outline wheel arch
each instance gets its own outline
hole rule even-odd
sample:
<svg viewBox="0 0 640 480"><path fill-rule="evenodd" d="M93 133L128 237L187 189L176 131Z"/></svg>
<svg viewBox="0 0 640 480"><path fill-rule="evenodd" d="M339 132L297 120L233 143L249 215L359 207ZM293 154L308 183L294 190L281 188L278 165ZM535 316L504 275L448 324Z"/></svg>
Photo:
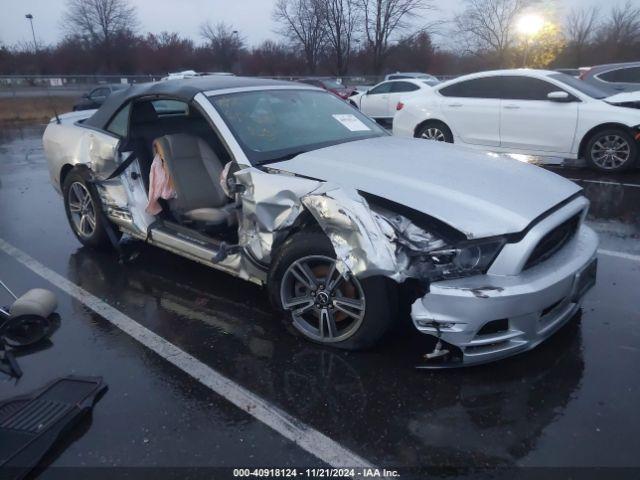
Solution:
<svg viewBox="0 0 640 480"><path fill-rule="evenodd" d="M590 140L594 135L600 131L605 130L611 128L617 128L621 129L625 131L633 137L634 137L634 133L633 129L624 124L615 122L606 122L598 125L592 128L584 134L580 142L578 150L578 158L584 158L585 152L586 147Z"/></svg>
<svg viewBox="0 0 640 480"><path fill-rule="evenodd" d="M61 191L65 180L68 176L73 170L84 171L90 171L90 169L87 165L83 163L79 163L73 164L66 163L61 167L59 181Z"/></svg>
<svg viewBox="0 0 640 480"><path fill-rule="evenodd" d="M271 258L273 259L284 243L292 236L301 231L323 231L320 225L316 219L307 208L303 206L300 213L296 218L293 224L289 228L277 232L271 248Z"/></svg>
<svg viewBox="0 0 640 480"><path fill-rule="evenodd" d="M60 170L59 179L59 183L61 191L65 181L65 180L68 175L76 166L66 163L68 164L64 164Z"/></svg>
<svg viewBox="0 0 640 480"><path fill-rule="evenodd" d="M440 123L447 127L452 134L453 136L453 131L451 127L445 121L435 117L430 117L426 119L425 119L416 125L413 132L413 138L417 137L418 131L424 126L429 123Z"/></svg>

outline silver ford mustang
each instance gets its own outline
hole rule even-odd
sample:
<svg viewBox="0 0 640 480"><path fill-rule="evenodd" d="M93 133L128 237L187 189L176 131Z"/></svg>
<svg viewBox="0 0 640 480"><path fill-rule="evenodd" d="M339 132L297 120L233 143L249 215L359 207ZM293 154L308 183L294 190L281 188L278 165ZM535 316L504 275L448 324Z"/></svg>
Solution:
<svg viewBox="0 0 640 480"><path fill-rule="evenodd" d="M49 123L43 139L53 185L62 194L69 223L81 243L94 247L117 247L122 232L182 256L267 287L271 299L291 329L309 340L346 349L368 348L380 340L395 323L405 301L416 329L439 340L428 357L439 365L466 365L492 361L531 349L554 333L578 311L581 299L595 282L597 237L584 223L589 203L577 185L547 171L500 156L469 151L455 146L393 137L347 103L326 92L302 84L236 77L202 77L134 86L113 94L99 110L58 116ZM176 197L163 201L160 215L147 214L150 165L154 157L153 141L175 186Z"/></svg>

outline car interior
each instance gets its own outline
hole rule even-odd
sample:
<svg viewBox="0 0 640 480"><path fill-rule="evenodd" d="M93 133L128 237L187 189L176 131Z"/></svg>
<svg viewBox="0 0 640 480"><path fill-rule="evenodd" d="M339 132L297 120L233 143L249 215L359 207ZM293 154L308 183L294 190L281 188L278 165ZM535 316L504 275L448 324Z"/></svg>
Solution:
<svg viewBox="0 0 640 480"><path fill-rule="evenodd" d="M237 212L234 201L226 195L220 184L220 174L231 157L218 136L197 108L184 102L173 100L143 99L134 102L131 106L128 137L123 147L124 151L133 150L137 156L145 189L149 192L149 174L154 155L152 145L156 139L162 144L166 164L178 197L165 202L163 207L170 210L160 221L169 226L187 228L208 236L232 241L237 235Z"/></svg>

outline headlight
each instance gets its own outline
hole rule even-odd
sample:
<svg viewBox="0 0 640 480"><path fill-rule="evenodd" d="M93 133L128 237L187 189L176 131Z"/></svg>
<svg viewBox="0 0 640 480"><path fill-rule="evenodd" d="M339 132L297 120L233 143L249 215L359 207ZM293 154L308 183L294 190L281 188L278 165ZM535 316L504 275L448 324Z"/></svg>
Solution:
<svg viewBox="0 0 640 480"><path fill-rule="evenodd" d="M434 250L426 254L433 267L428 276L430 281L463 277L485 273L493 262L500 251L506 242L505 238L495 238L493 239L464 242L454 247Z"/></svg>
<svg viewBox="0 0 640 480"><path fill-rule="evenodd" d="M437 235L418 226L405 216L382 208L375 204L371 206L374 217L380 227L381 231L389 240L397 245L396 255L400 263L410 277L421 279L431 282L441 280L464 277L485 273L488 269L506 242L506 238L498 237L470 241L466 240L452 246L447 246L447 242Z"/></svg>

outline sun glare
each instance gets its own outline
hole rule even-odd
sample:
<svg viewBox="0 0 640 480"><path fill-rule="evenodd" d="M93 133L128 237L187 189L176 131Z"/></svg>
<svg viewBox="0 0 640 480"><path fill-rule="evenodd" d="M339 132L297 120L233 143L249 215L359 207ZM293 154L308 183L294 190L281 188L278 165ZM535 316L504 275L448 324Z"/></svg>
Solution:
<svg viewBox="0 0 640 480"><path fill-rule="evenodd" d="M540 15L531 13L533 14L526 14L520 17L516 25L517 29L521 34L529 36L534 36L543 28L545 21Z"/></svg>

